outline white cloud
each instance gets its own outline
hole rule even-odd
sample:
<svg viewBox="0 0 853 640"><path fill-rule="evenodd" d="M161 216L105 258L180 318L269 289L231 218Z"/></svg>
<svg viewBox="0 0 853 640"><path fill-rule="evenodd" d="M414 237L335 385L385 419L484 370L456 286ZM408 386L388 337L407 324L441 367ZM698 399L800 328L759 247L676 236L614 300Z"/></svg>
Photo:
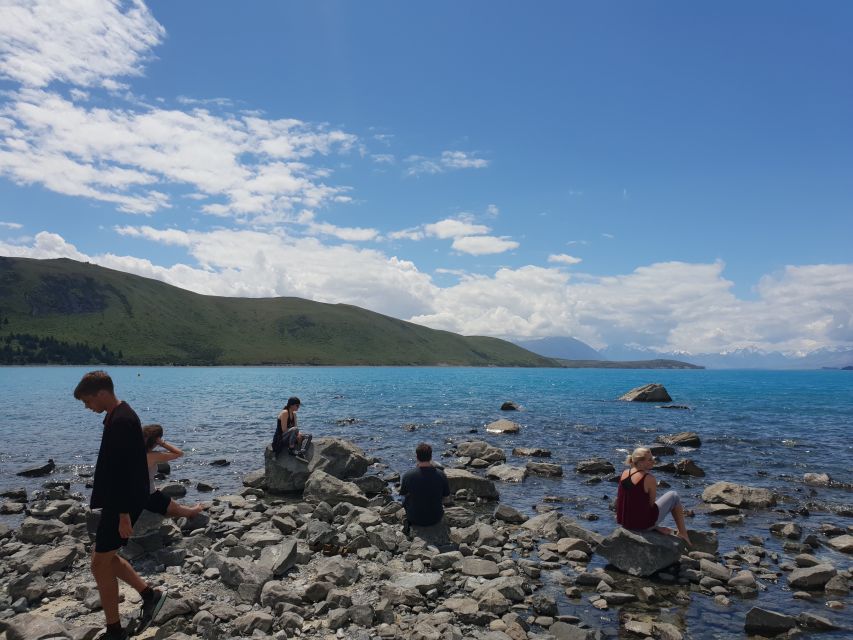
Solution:
<svg viewBox="0 0 853 640"><path fill-rule="evenodd" d="M170 198L161 189L170 184L189 185L195 197L206 196L214 200L202 207L207 214L240 218L291 210L298 206L316 207L346 198L346 188L326 185L323 172L305 161L334 152L347 152L357 139L349 133L291 119L277 120L234 114L217 115L204 109L185 111L154 108L139 111L81 107L55 93L27 89L16 92L0 112L0 173L19 184L39 184L58 193L114 203L122 210L131 213L150 213L170 206Z"/></svg>
<svg viewBox="0 0 853 640"><path fill-rule="evenodd" d="M515 249L519 246L518 242L511 240L506 237L499 237L484 235L468 236L456 237L452 244L452 248L460 252L475 255L484 255L501 253L506 251Z"/></svg>
<svg viewBox="0 0 853 640"><path fill-rule="evenodd" d="M621 275L601 277L569 273L562 269L531 266L498 269L493 275L475 275L440 269L435 272L459 275L459 282L440 288L411 262L347 244L330 247L311 237L295 237L284 229L271 231L225 230L186 233L188 258L199 265L177 264L166 267L133 256L85 255L57 234L40 232L30 244L0 242L0 255L42 258L67 257L154 278L200 293L233 296L297 296L319 301L349 303L437 328L468 334L525 337L572 335L598 348L611 344L639 344L662 351L713 352L749 347L794 353L825 347L853 347L853 264L793 266L760 279L754 300L738 299L732 291L733 284L723 276L724 264L655 263ZM173 241L179 236L140 227L139 235L161 243Z"/></svg>
<svg viewBox="0 0 853 640"><path fill-rule="evenodd" d="M190 236L187 232L176 229L158 229L147 226L134 227L132 226L116 226L115 231L121 235L143 238L164 244L180 246L189 246L190 242Z"/></svg>
<svg viewBox="0 0 853 640"><path fill-rule="evenodd" d="M312 223L308 228L310 232L325 235L332 236L345 241L355 242L370 241L378 239L380 235L376 229L370 228L346 227L341 227L328 223Z"/></svg>
<svg viewBox="0 0 853 640"><path fill-rule="evenodd" d="M97 86L113 89L120 85L113 78L140 74L142 66L151 49L161 42L165 34L163 27L155 20L141 0L63 0L25 0L17 3L0 2L0 76L33 87L43 87L55 81L64 82L84 87Z"/></svg>
<svg viewBox="0 0 853 640"><path fill-rule="evenodd" d="M409 176L414 176L422 174L436 174L459 169L475 169L486 168L489 164L489 160L477 157L477 152L467 152L455 150L444 150L439 158L432 158L419 155L411 155L405 159L409 166L405 173Z"/></svg>
<svg viewBox="0 0 853 640"><path fill-rule="evenodd" d="M23 225L19 223L11 222L6 222L0 221L0 227L16 230L23 228Z"/></svg>
<svg viewBox="0 0 853 640"><path fill-rule="evenodd" d="M606 239L613 239L616 237L612 234L608 233L601 233L601 236Z"/></svg>
<svg viewBox="0 0 853 640"><path fill-rule="evenodd" d="M419 228L410 228L397 231L393 231L386 234L391 240L402 240L402 239L415 241L422 240L425 236L424 232Z"/></svg>
<svg viewBox="0 0 853 640"><path fill-rule="evenodd" d="M474 224L464 219L447 218L437 222L423 225L423 229L426 235L444 239L483 234L490 232L489 226Z"/></svg>
<svg viewBox="0 0 853 640"><path fill-rule="evenodd" d="M556 263L561 264L572 265L579 264L583 260L577 257L566 254L562 254L553 254L549 255L548 260L549 263Z"/></svg>
<svg viewBox="0 0 853 640"><path fill-rule="evenodd" d="M370 158L377 164L393 164L397 161L393 154L371 154Z"/></svg>
<svg viewBox="0 0 853 640"><path fill-rule="evenodd" d="M489 204L487 207L486 211L487 215L494 217L498 216L500 212L500 211L497 205L493 204Z"/></svg>

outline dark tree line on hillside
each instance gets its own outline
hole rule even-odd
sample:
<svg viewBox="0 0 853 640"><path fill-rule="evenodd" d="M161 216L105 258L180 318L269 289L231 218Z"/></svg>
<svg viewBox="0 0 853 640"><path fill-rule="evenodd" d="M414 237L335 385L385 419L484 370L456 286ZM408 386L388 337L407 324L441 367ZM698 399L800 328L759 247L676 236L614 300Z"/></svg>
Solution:
<svg viewBox="0 0 853 640"><path fill-rule="evenodd" d="M42 364L104 364L108 365L121 364L123 360L123 354L120 349L117 353L108 348L105 344L95 348L86 343L72 343L58 340L52 337L42 337L29 334L11 333L0 340L0 364L9 365Z"/></svg>

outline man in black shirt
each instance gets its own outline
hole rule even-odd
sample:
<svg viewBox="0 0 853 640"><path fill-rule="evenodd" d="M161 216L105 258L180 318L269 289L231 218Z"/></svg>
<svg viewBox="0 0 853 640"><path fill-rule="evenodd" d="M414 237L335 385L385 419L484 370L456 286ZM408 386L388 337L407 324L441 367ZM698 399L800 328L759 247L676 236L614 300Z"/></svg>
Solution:
<svg viewBox="0 0 853 640"><path fill-rule="evenodd" d="M416 448L417 466L403 474L399 493L404 497L403 504L406 510L407 521L411 525L428 527L439 523L443 516L443 498L450 495L448 480L443 471L435 467L432 462L432 449L429 444L421 443Z"/></svg>
<svg viewBox="0 0 853 640"><path fill-rule="evenodd" d="M95 413L106 413L101 443L96 464L90 507L102 509L91 564L106 619L106 634L101 636L101 640L122 640L128 637L127 629L122 629L119 614L119 599L118 578L139 591L143 601L142 613L137 633L147 626L159 610L165 599L165 593L154 589L139 576L125 559L117 555L118 549L126 544L133 531L133 525L149 499L149 481L145 446L139 418L127 403L116 399L112 379L103 371L94 371L84 375L74 391L74 397Z"/></svg>

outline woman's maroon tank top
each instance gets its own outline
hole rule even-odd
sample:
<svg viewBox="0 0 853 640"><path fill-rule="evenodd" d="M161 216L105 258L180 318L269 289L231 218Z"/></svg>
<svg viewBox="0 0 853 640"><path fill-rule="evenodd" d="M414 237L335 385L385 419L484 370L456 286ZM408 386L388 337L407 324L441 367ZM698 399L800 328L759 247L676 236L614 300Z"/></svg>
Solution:
<svg viewBox="0 0 853 640"><path fill-rule="evenodd" d="M632 473L625 480L620 480L617 491L616 512L618 524L628 529L637 530L647 530L656 524L659 512L657 504L649 505L649 495L644 489L645 472L637 484L632 483Z"/></svg>

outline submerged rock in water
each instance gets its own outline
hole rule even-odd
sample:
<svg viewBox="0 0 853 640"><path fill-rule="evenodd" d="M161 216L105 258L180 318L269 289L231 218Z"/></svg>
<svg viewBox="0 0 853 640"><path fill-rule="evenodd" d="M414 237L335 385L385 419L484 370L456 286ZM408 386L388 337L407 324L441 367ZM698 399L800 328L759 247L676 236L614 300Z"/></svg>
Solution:
<svg viewBox="0 0 853 640"><path fill-rule="evenodd" d="M595 458L579 461L576 465L576 472L586 474L602 474L613 473L615 469L614 465L610 462L601 458Z"/></svg>
<svg viewBox="0 0 853 640"><path fill-rule="evenodd" d="M526 465L527 470L530 474L548 477L559 477L563 476L563 470L562 466L555 464L539 462L528 462Z"/></svg>
<svg viewBox="0 0 853 640"><path fill-rule="evenodd" d="M754 607L746 614L745 629L746 633L751 634L758 634L771 637L785 633L796 626L796 619L791 616L758 607Z"/></svg>
<svg viewBox="0 0 853 640"><path fill-rule="evenodd" d="M494 462L503 462L507 459L504 450L481 440L458 443L457 448L457 453L461 456L473 459L479 459L489 463Z"/></svg>
<svg viewBox="0 0 853 640"><path fill-rule="evenodd" d="M505 464L499 464L488 468L486 472L487 477L505 482L522 482L527 476L527 470L523 467L517 467Z"/></svg>
<svg viewBox="0 0 853 640"><path fill-rule="evenodd" d="M705 471L689 459L683 459L676 463L676 473L680 475L688 475L692 477L705 477Z"/></svg>
<svg viewBox="0 0 853 640"><path fill-rule="evenodd" d="M512 454L517 456L540 457L551 457L551 451L547 449L539 448L534 448L518 447L513 449Z"/></svg>
<svg viewBox="0 0 853 640"><path fill-rule="evenodd" d="M672 398L662 384L652 383L635 388L624 394L618 399L622 401L643 402L671 402Z"/></svg>
<svg viewBox="0 0 853 640"><path fill-rule="evenodd" d="M56 466L53 459L49 459L47 463L43 465L28 468L16 473L17 476L28 477L40 477L48 475L53 472Z"/></svg>
<svg viewBox="0 0 853 640"><path fill-rule="evenodd" d="M720 481L709 486L702 492L702 501L709 503L721 503L740 508L766 508L776 505L776 498L771 491L763 488L756 488L724 481Z"/></svg>
<svg viewBox="0 0 853 640"><path fill-rule="evenodd" d="M649 576L677 562L686 546L682 540L676 537L652 531L640 532L618 527L598 545L596 552L604 557L611 564L620 570L635 576Z"/></svg>
<svg viewBox="0 0 853 640"><path fill-rule="evenodd" d="M520 429L520 425L512 421L504 419L500 419L487 425L486 426L486 431L490 433L504 434L505 433L517 433Z"/></svg>
<svg viewBox="0 0 853 640"><path fill-rule="evenodd" d="M512 401L506 401L501 405L500 410L505 411L516 411L520 410L520 406L516 403Z"/></svg>

